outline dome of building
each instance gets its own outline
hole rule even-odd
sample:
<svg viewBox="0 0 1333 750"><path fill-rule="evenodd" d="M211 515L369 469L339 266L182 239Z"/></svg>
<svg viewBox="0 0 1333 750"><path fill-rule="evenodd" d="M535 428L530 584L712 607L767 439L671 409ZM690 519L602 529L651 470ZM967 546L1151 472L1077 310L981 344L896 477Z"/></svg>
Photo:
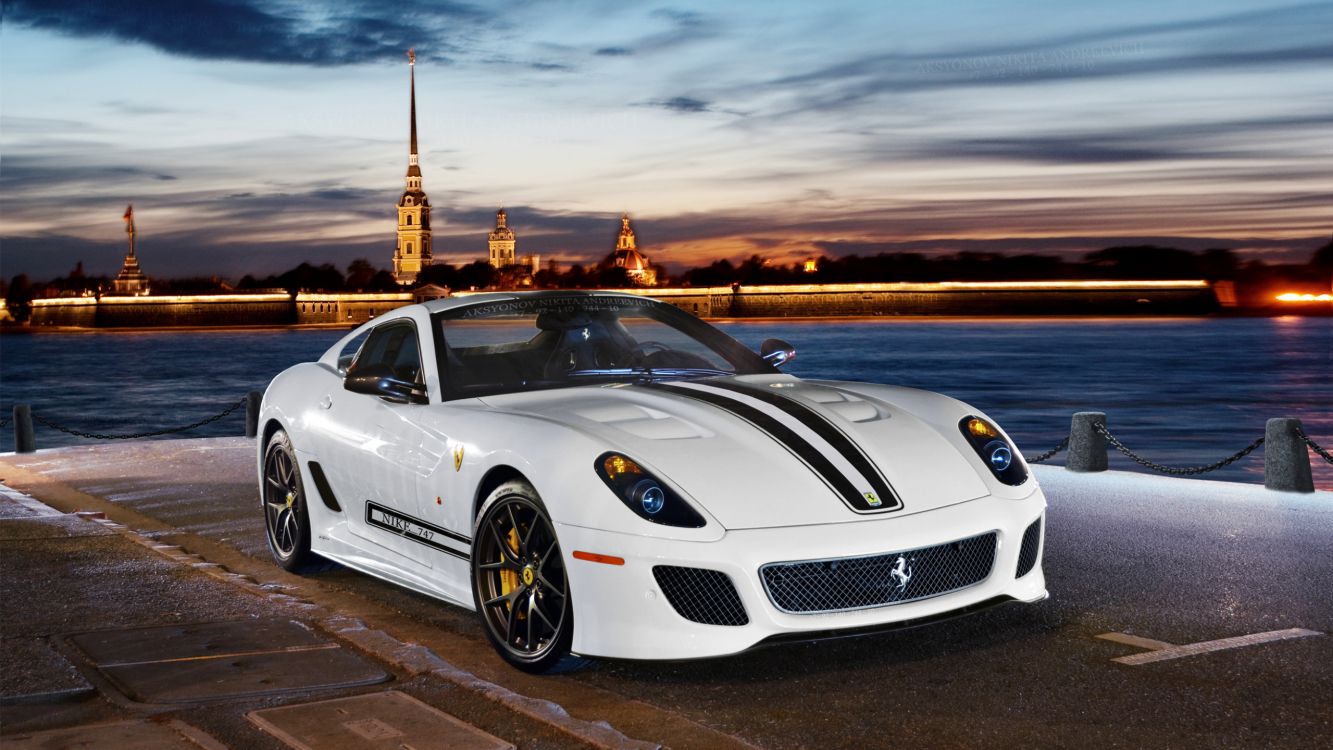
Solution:
<svg viewBox="0 0 1333 750"><path fill-rule="evenodd" d="M408 190L403 193L400 198L397 205L400 207L405 206L430 206L426 193L422 190L417 189L415 190Z"/></svg>
<svg viewBox="0 0 1333 750"><path fill-rule="evenodd" d="M622 267L631 272L641 272L649 270L650 266L645 256L634 248L617 250L613 254L611 265Z"/></svg>

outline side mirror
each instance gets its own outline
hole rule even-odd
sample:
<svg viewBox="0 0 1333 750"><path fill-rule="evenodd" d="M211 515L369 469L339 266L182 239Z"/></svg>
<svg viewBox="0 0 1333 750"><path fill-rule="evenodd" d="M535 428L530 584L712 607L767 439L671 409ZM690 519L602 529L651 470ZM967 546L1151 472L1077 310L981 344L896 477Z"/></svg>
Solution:
<svg viewBox="0 0 1333 750"><path fill-rule="evenodd" d="M427 404L428 400L423 385L398 379L388 365L374 364L361 367L344 377L344 387L347 391L377 396L396 403Z"/></svg>
<svg viewBox="0 0 1333 750"><path fill-rule="evenodd" d="M776 367L781 367L797 356L794 346L780 339L771 338L763 341L759 353L764 360Z"/></svg>

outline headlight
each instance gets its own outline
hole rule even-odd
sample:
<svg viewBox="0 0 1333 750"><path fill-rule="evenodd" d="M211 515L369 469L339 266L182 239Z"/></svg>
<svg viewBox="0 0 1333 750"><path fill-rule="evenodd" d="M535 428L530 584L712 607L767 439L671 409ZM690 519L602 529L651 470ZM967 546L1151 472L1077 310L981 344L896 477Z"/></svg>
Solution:
<svg viewBox="0 0 1333 750"><path fill-rule="evenodd" d="M605 453L596 460L594 469L602 479L629 509L644 519L654 523L672 526L695 528L703 527L706 523L705 519L675 492L632 460L618 453Z"/></svg>
<svg viewBox="0 0 1333 750"><path fill-rule="evenodd" d="M959 426L962 433L982 460L996 477L1003 483L1015 486L1023 484L1029 476L1021 461L1014 461L1016 451L993 424L976 416L968 416L961 420Z"/></svg>

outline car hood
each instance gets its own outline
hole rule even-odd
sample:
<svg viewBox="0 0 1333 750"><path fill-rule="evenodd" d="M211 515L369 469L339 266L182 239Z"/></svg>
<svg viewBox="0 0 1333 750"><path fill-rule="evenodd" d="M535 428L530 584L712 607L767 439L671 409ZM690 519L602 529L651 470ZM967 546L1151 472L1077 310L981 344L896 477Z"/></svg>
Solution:
<svg viewBox="0 0 1333 750"><path fill-rule="evenodd" d="M979 459L969 455L956 426L967 406L938 395L907 389L879 389L873 396L852 384L816 383L782 375L758 375L653 384L574 388L485 397L491 409L562 423L597 438L610 450L622 452L697 503L727 529L825 524L916 513L985 496L989 489L978 473Z"/></svg>

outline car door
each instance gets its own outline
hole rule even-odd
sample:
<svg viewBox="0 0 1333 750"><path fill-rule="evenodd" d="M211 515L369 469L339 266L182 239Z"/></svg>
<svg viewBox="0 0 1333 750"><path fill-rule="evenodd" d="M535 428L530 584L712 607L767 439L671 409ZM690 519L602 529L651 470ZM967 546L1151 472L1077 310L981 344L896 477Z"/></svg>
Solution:
<svg viewBox="0 0 1333 750"><path fill-rule="evenodd" d="M419 505L417 495L421 477L434 473L447 451L445 443L420 426L420 418L429 405L396 402L383 397L341 389L326 395L322 402L327 411L325 437L326 473L344 505L350 532L389 553L387 559L404 558L429 568L435 555L431 551L432 532L418 524ZM372 330L347 371L352 375L360 368L379 365L388 366L399 380L424 384L420 340L415 323L409 318L393 318Z"/></svg>

